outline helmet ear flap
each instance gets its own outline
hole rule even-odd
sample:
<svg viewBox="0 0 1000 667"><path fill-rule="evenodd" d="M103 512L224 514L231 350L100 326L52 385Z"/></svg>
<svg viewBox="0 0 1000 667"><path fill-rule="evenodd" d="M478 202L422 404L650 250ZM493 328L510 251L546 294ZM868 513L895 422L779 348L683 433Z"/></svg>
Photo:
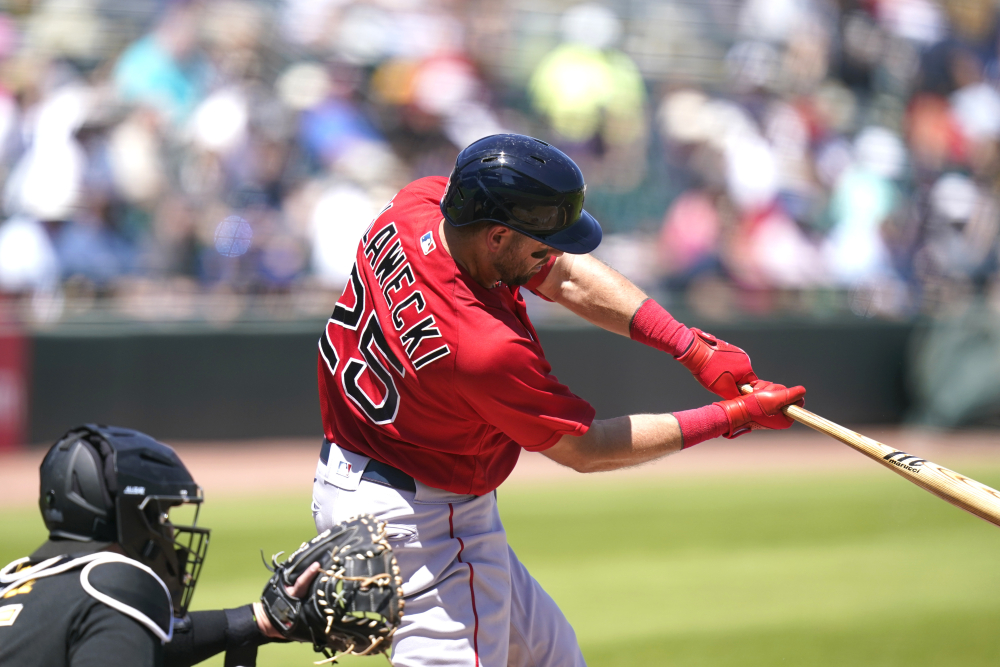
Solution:
<svg viewBox="0 0 1000 667"><path fill-rule="evenodd" d="M105 459L94 445L84 438L84 434L77 432L71 434L49 452L40 468L41 492L39 503L45 524L53 538L81 540L114 541L117 533L114 500L107 484Z"/></svg>
<svg viewBox="0 0 1000 667"><path fill-rule="evenodd" d="M114 505L105 481L103 462L99 454L91 444L81 439L72 448L70 452L69 476L66 493L68 499L97 513L104 514Z"/></svg>

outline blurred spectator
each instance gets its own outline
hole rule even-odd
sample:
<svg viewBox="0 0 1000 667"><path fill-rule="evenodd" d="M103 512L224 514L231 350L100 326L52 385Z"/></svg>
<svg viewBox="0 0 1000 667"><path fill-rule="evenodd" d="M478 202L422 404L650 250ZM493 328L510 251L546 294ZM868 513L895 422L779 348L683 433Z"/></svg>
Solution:
<svg viewBox="0 0 1000 667"><path fill-rule="evenodd" d="M687 191L677 199L667 213L659 238L659 255L662 272L668 276L668 287L685 288L693 278L705 273L722 273L718 251L722 233L721 222L714 199L708 191Z"/></svg>
<svg viewBox="0 0 1000 667"><path fill-rule="evenodd" d="M80 197L86 157L75 137L76 130L82 125L91 101L89 89L75 81L57 81L69 74L54 68L50 73L56 80L26 119L24 129L27 147L15 164L4 188L4 209L11 214L22 213L41 220L63 220L69 215Z"/></svg>
<svg viewBox="0 0 1000 667"><path fill-rule="evenodd" d="M65 224L56 237L56 248L64 279L82 278L99 287L108 287L117 278L123 275L131 269L133 254L130 244L114 230L107 227L102 219L90 212L84 211Z"/></svg>
<svg viewBox="0 0 1000 667"><path fill-rule="evenodd" d="M605 143L615 146L631 143L644 136L645 87L636 64L626 54L612 48L621 35L621 24L613 12L604 6L590 3L573 6L561 18L561 28L564 42L541 60L532 75L529 88L535 108L545 116L554 131L570 142L584 143L599 135Z"/></svg>
<svg viewBox="0 0 1000 667"><path fill-rule="evenodd" d="M321 195L313 210L310 225L313 270L321 282L341 291L348 281L360 237L379 211L369 194L360 188L346 183L339 183L332 186Z"/></svg>
<svg viewBox="0 0 1000 667"><path fill-rule="evenodd" d="M11 293L49 292L56 289L59 283L60 268L57 256L47 232L41 224L27 217L17 216L10 218L0 225L0 291Z"/></svg>
<svg viewBox="0 0 1000 667"><path fill-rule="evenodd" d="M267 316L314 313L345 286L361 231L399 187L415 177L449 173L458 150L485 134L514 130L552 141L577 159L588 179L588 208L601 219L609 237L600 255L638 282L663 289L709 318L729 313L777 314L819 303L868 316L906 317L941 311L957 300L999 292L1000 84L996 4L990 0L888 0L842 4L813 0L740 0L706 3L654 2L537 5L486 3L225 0L127 3L21 3L0 17L0 163L5 221L0 226L0 292L67 295L64 316L101 306L131 317L201 317L224 322L265 301ZM247 226L246 248L227 254L217 250L217 235L232 218Z"/></svg>
<svg viewBox="0 0 1000 667"><path fill-rule="evenodd" d="M825 251L834 279L849 286L891 271L888 253L882 238L882 225L898 204L898 195L892 180L902 174L904 150L897 136L884 128L870 127L862 131L855 140L853 161L838 178L830 200L830 215L833 224L826 246Z"/></svg>
<svg viewBox="0 0 1000 667"><path fill-rule="evenodd" d="M197 50L198 28L198 6L192 3L172 3L153 31L128 47L117 61L114 72L115 87L125 102L138 102L158 110L169 122L179 123L186 119L196 106L207 78L206 65Z"/></svg>

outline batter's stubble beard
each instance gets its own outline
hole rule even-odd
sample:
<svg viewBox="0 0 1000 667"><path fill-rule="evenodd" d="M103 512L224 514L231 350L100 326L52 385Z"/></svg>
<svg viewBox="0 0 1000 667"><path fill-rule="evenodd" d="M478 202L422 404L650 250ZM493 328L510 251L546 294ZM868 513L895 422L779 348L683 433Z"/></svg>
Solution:
<svg viewBox="0 0 1000 667"><path fill-rule="evenodd" d="M525 284L535 275L531 270L538 261L531 258L524 258L523 253L523 246L527 241L526 237L517 234L511 241L497 256L494 262L493 267L498 276L498 280L510 286L520 286ZM531 263L526 267L527 259L531 259Z"/></svg>

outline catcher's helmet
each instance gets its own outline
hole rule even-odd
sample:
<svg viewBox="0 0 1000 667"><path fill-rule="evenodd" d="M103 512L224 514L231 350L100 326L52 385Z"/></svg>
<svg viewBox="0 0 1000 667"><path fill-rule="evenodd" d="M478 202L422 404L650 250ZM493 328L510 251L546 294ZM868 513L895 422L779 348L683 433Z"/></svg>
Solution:
<svg viewBox="0 0 1000 667"><path fill-rule="evenodd" d="M486 221L499 223L559 250L573 254L589 253L599 245L603 235L600 224L583 208L585 185L582 173L573 160L553 146L528 136L513 134L497 134L478 140L460 152L440 206L443 215L450 224L456 227Z"/></svg>
<svg viewBox="0 0 1000 667"><path fill-rule="evenodd" d="M69 430L47 453L40 467L40 508L51 539L35 554L73 554L82 549L93 550L117 543L126 555L149 566L168 586L176 614L183 615L188 607L207 551L209 530L197 527L197 517L203 497L201 490L173 449L140 432L119 427L88 424ZM194 515L190 525L176 525L170 521L171 507L194 504Z"/></svg>

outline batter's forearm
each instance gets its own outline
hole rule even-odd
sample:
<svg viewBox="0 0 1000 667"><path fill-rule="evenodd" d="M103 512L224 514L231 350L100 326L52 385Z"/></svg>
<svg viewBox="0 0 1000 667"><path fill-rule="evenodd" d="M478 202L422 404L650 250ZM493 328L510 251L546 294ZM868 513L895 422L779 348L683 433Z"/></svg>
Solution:
<svg viewBox="0 0 1000 667"><path fill-rule="evenodd" d="M641 414L605 420L596 420L586 434L579 436L565 436L551 448L543 452L548 457L579 472L594 472L607 471L634 466L657 459L680 450L683 443L681 432L677 420L670 414Z"/></svg>
<svg viewBox="0 0 1000 667"><path fill-rule="evenodd" d="M605 329L626 337L630 336L629 325L633 315L647 297L644 292L615 270L590 255L562 255L556 261L549 275L538 289L543 294L588 321Z"/></svg>

